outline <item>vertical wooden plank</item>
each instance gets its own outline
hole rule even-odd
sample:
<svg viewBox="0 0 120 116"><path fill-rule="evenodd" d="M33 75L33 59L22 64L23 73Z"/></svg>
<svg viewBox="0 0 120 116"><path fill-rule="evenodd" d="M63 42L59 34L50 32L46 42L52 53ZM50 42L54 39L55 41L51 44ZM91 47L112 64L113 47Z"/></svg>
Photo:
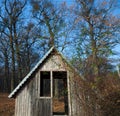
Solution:
<svg viewBox="0 0 120 116"><path fill-rule="evenodd" d="M30 116L30 106L29 103L30 105L29 101L30 102L29 98L30 100L28 89L27 91L27 87L26 86L27 98L27 116Z"/></svg>
<svg viewBox="0 0 120 116"><path fill-rule="evenodd" d="M33 80L33 88L32 92L33 90L32 95L32 110L33 110L31 115L35 115L34 114L35 106L34 108L35 104L35 100L37 96L36 91L36 83L37 85L36 80L38 72L36 72L35 77Z"/></svg>
<svg viewBox="0 0 120 116"><path fill-rule="evenodd" d="M29 84L28 93L29 91L29 97L28 95L29 99L29 109L30 107L29 111L29 115L32 116L32 109L33 111L32 106L32 102L34 98L33 97L33 93L32 95L33 89L32 90L33 86L32 85L33 81L32 79Z"/></svg>
<svg viewBox="0 0 120 116"><path fill-rule="evenodd" d="M27 104L28 106L27 98L27 91L25 86L25 103L26 101L24 111L25 112L25 116L27 116L28 108Z"/></svg>
<svg viewBox="0 0 120 116"><path fill-rule="evenodd" d="M26 110L26 116L28 116L29 110L29 106L28 99L28 95L27 86L26 89L26 105L27 103L26 108L27 112Z"/></svg>
<svg viewBox="0 0 120 116"><path fill-rule="evenodd" d="M18 96L17 95L16 100L17 104L15 104L15 116L17 116L17 115L19 108L18 100ZM17 106L17 111L16 109Z"/></svg>
<svg viewBox="0 0 120 116"><path fill-rule="evenodd" d="M39 97L38 89L40 88L39 83L39 76L40 74L38 70L37 75L35 81L36 79L36 97Z"/></svg>
<svg viewBox="0 0 120 116"><path fill-rule="evenodd" d="M20 94L20 97L19 102L21 106L20 107L20 112L19 112L21 116L22 116L23 104L22 94L23 90ZM21 104L20 102L21 100Z"/></svg>
<svg viewBox="0 0 120 116"><path fill-rule="evenodd" d="M67 71L67 82L68 94L68 112L69 116L71 116L71 98L70 95L71 97L70 86L70 82L69 71Z"/></svg>
<svg viewBox="0 0 120 116"><path fill-rule="evenodd" d="M73 78L74 78L73 74L73 70L72 72L70 68L69 70L69 76L70 90L70 95L71 109L71 116L74 116L75 114L75 109L76 109L74 104L75 104L74 92L73 85L74 87L73 82Z"/></svg>
<svg viewBox="0 0 120 116"><path fill-rule="evenodd" d="M51 85L50 88L51 86L50 92L51 90L51 97L53 97L53 75L51 70L50 73L50 82L51 80L50 85Z"/></svg>
<svg viewBox="0 0 120 116"><path fill-rule="evenodd" d="M30 99L31 99L29 91L29 87L27 86L26 85L25 90L26 94L25 92L26 96L26 115L24 116L31 116L30 113Z"/></svg>
<svg viewBox="0 0 120 116"><path fill-rule="evenodd" d="M50 73L51 83L50 81L51 85L51 116L52 116L53 112L53 74L51 70Z"/></svg>
<svg viewBox="0 0 120 116"><path fill-rule="evenodd" d="M19 107L18 103L18 99L16 97L15 102L15 116L17 116L18 108Z"/></svg>
<svg viewBox="0 0 120 116"><path fill-rule="evenodd" d="M19 108L17 116L18 116L22 115L20 113L21 108L20 99L20 93L18 99Z"/></svg>
<svg viewBox="0 0 120 116"><path fill-rule="evenodd" d="M30 102L30 95L28 94L30 94L27 89L28 95L27 97L28 101L28 116L30 116L30 109L31 111Z"/></svg>
<svg viewBox="0 0 120 116"><path fill-rule="evenodd" d="M25 96L25 90L24 88L22 97L23 99L23 112L22 116L26 115L25 114L25 103L26 105Z"/></svg>
<svg viewBox="0 0 120 116"><path fill-rule="evenodd" d="M20 116L21 114L21 107L20 100L21 94L20 92L18 100L19 106L19 110L17 116ZM22 103L22 102L21 101L21 103Z"/></svg>
<svg viewBox="0 0 120 116"><path fill-rule="evenodd" d="M20 116L21 114L21 109L20 98L21 94L19 94L18 102L19 104L19 110L17 116Z"/></svg>
<svg viewBox="0 0 120 116"><path fill-rule="evenodd" d="M20 97L21 105L21 111L20 112L22 116L23 114L23 101L24 103L22 95L23 91L20 93L21 99Z"/></svg>
<svg viewBox="0 0 120 116"><path fill-rule="evenodd" d="M23 90L22 93L21 102L22 100L22 116L24 115L24 110L25 98L24 100L25 96L24 97L25 90Z"/></svg>
<svg viewBox="0 0 120 116"><path fill-rule="evenodd" d="M24 115L26 116L26 111L27 113L26 108L26 103L27 105L26 98L26 88L24 88L24 101L25 99L24 108Z"/></svg>

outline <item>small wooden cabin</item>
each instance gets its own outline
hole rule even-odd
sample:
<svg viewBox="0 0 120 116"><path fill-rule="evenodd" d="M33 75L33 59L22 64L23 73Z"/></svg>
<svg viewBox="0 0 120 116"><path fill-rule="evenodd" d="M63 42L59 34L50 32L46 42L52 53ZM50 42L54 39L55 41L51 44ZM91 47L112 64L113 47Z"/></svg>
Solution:
<svg viewBox="0 0 120 116"><path fill-rule="evenodd" d="M61 54L61 53L57 51L53 46L37 64L28 74L20 83L11 93L8 97L11 98L15 98L15 116L77 116L76 113L79 109L77 108L76 101L74 95L74 88L73 83L72 83L75 76L76 75L78 75L74 69L65 59Z"/></svg>

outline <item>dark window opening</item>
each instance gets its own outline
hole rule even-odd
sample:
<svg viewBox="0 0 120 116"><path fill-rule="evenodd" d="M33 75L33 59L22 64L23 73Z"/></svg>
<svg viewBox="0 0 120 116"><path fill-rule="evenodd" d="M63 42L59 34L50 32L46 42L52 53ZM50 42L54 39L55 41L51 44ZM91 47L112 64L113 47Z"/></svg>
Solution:
<svg viewBox="0 0 120 116"><path fill-rule="evenodd" d="M68 115L68 96L67 81L67 72L65 71L54 71L53 74L53 114L56 115L64 115L64 114Z"/></svg>
<svg viewBox="0 0 120 116"><path fill-rule="evenodd" d="M50 97L51 95L51 90L50 87L51 89L50 78L50 72L48 71L41 71L40 74L40 96L43 97Z"/></svg>

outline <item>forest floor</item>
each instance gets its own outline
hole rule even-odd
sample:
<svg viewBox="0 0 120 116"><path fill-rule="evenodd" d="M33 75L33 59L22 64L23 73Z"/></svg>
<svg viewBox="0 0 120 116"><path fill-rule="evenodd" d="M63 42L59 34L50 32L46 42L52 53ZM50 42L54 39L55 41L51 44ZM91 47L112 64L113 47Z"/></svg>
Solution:
<svg viewBox="0 0 120 116"><path fill-rule="evenodd" d="M13 116L14 114L15 100L14 99L10 99L8 98L8 94L6 93L0 93L0 116Z"/></svg>

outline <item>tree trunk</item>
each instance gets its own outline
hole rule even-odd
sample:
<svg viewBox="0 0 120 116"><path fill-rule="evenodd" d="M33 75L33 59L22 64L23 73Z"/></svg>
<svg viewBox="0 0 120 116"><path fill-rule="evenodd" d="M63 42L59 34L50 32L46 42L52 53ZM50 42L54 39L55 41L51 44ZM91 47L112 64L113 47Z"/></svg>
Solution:
<svg viewBox="0 0 120 116"><path fill-rule="evenodd" d="M10 40L10 45L12 56L12 70L11 83L11 92L14 88L15 76L15 56L14 45L13 40L12 33L11 31Z"/></svg>
<svg viewBox="0 0 120 116"><path fill-rule="evenodd" d="M18 68L17 75L18 73L18 81L20 82L22 79L22 72L21 65L20 52L18 41L17 35L16 32L16 22L14 25L14 34L15 44L16 52L16 56Z"/></svg>
<svg viewBox="0 0 120 116"><path fill-rule="evenodd" d="M4 92L9 92L10 91L8 85L9 87L8 83L9 77L9 64L7 51L6 49L4 53L5 61L5 68L4 66L5 70L4 72L5 72L4 76L5 74L4 81Z"/></svg>
<svg viewBox="0 0 120 116"><path fill-rule="evenodd" d="M51 47L54 46L54 41L55 37L54 39L55 36L53 32L52 31L51 25L50 25L49 21L46 16L44 16L46 24L47 25L50 36L49 46Z"/></svg>
<svg viewBox="0 0 120 116"><path fill-rule="evenodd" d="M93 26L90 22L89 20L90 34L91 43L92 55L92 65L94 73L95 78L98 77L99 73L98 63L97 50L96 41L94 37L94 33Z"/></svg>

